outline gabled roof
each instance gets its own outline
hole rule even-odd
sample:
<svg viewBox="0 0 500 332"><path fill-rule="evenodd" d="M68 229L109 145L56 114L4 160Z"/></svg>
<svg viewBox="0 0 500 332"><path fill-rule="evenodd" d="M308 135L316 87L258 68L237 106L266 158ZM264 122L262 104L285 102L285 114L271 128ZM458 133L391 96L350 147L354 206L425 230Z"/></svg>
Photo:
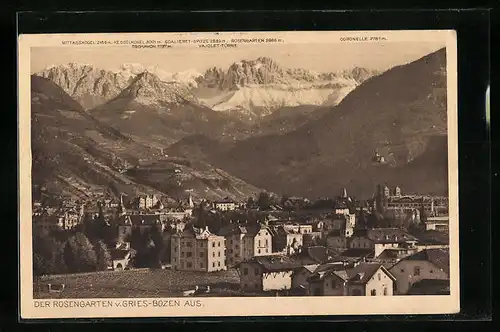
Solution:
<svg viewBox="0 0 500 332"><path fill-rule="evenodd" d="M369 262L371 263L361 263L353 268L346 271L349 277L348 282L358 284L366 284L379 269L385 272L391 279L395 280L395 278L382 264Z"/></svg>
<svg viewBox="0 0 500 332"><path fill-rule="evenodd" d="M448 247L443 249L425 249L421 251L407 257L401 260L397 265L402 261L428 261L440 269L449 274L450 264L450 256Z"/></svg>
<svg viewBox="0 0 500 332"><path fill-rule="evenodd" d="M341 257L354 258L372 258L374 255L374 251L373 249L361 248L350 248L343 251L340 255Z"/></svg>
<svg viewBox="0 0 500 332"><path fill-rule="evenodd" d="M303 266L301 262L289 256L283 255L268 255L266 256L255 256L249 260L238 263L235 267L238 267L245 263L256 263L260 265L265 272L269 272L290 271L295 270Z"/></svg>
<svg viewBox="0 0 500 332"><path fill-rule="evenodd" d="M311 247L304 248L301 252L296 255L297 258L301 260L306 259L316 263L323 264L331 260L335 256L334 252L326 247L322 246L309 246Z"/></svg>
<svg viewBox="0 0 500 332"><path fill-rule="evenodd" d="M450 280L430 279L423 279L411 285L413 286L408 290L408 295L450 295Z"/></svg>
<svg viewBox="0 0 500 332"><path fill-rule="evenodd" d="M133 226L134 225L152 225L160 223L160 215L158 214L134 214L126 216L126 218L129 218Z"/></svg>
<svg viewBox="0 0 500 332"><path fill-rule="evenodd" d="M120 260L125 259L130 252L130 250L118 249L111 249L110 251L110 255L112 260Z"/></svg>

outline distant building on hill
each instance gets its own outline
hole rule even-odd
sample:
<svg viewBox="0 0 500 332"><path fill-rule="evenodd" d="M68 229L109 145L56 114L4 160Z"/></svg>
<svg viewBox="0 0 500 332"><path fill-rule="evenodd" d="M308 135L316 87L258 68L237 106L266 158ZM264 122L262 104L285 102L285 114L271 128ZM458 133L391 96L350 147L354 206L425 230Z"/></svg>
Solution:
<svg viewBox="0 0 500 332"><path fill-rule="evenodd" d="M237 207L237 203L227 198L226 199L218 201L216 201L213 203L213 207L215 210L222 211L232 211L236 209Z"/></svg>

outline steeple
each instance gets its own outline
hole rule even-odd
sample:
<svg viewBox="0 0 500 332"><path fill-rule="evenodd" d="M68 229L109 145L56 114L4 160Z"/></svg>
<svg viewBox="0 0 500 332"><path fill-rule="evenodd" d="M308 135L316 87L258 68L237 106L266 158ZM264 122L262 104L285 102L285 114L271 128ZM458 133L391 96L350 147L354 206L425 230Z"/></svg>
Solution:
<svg viewBox="0 0 500 332"><path fill-rule="evenodd" d="M341 194L341 198L346 199L348 198L347 192L346 188L343 188Z"/></svg>
<svg viewBox="0 0 500 332"><path fill-rule="evenodd" d="M189 194L188 202L189 208L192 208L190 209L194 208L194 202L193 202L191 194Z"/></svg>
<svg viewBox="0 0 500 332"><path fill-rule="evenodd" d="M123 200L123 194L120 194L120 204L118 210L118 214L121 216L126 215L126 211Z"/></svg>

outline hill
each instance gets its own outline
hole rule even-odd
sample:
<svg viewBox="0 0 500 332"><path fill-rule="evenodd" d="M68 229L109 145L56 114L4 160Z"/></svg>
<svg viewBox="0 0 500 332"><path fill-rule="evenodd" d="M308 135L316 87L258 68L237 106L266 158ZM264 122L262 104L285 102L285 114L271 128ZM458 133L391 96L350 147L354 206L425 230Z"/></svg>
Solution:
<svg viewBox="0 0 500 332"><path fill-rule="evenodd" d="M391 186L400 185L407 191L430 192L443 194L447 192L447 136L445 48L408 64L395 67L379 75L369 78L345 97L339 105L330 108L319 118L283 135L271 135L251 138L237 143L230 149L210 157L211 162L252 184L275 192L295 195L316 196L331 195L339 192L341 187L347 187L351 193L363 197L370 197L377 183L386 183ZM371 162L376 151L388 161L384 164Z"/></svg>
<svg viewBox="0 0 500 332"><path fill-rule="evenodd" d="M98 120L130 136L135 140L143 144L160 148L164 148L188 135L197 134L203 134L211 138L226 139L232 139L240 134L240 129L244 126L240 121L214 111L200 104L196 96L192 94L189 88L184 85L176 83L167 83L160 80L156 75L146 72L135 77L131 84L112 100L89 111Z"/></svg>
<svg viewBox="0 0 500 332"><path fill-rule="evenodd" d="M40 199L44 196L67 196L85 199L101 195L117 197L121 193L132 195L144 193L164 193L175 198L184 197L186 190L198 189L192 196L208 198L224 196L241 199L258 189L222 171L201 163L191 164L181 159L172 159L162 168L161 181L157 181L158 172L144 172L144 163L164 163L156 149L138 142L114 128L103 123L84 110L79 104L64 91L50 80L33 75L31 79L32 101L32 178L34 199ZM182 173L173 177L166 170L182 169Z"/></svg>

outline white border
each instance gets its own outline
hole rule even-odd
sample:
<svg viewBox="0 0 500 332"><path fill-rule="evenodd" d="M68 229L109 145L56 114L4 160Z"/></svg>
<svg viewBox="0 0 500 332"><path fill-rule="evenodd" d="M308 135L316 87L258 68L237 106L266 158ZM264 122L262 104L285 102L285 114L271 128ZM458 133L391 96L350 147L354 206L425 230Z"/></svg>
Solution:
<svg viewBox="0 0 500 332"><path fill-rule="evenodd" d="M106 34L72 34L20 35L18 41L18 52L19 106L18 114L19 132L19 186L20 204L19 208L20 252L20 286L21 319L52 318L171 317L228 316L364 315L373 314L449 314L459 312L459 261L458 218L458 156L457 113L457 49L456 32L452 30L432 30L402 31L375 31L267 32L176 33ZM446 44L447 72L449 191L450 233L450 273L451 283L450 296L403 296L381 297L280 297L253 298L249 297L231 298L200 298L202 307L178 307L118 308L114 306L107 308L34 308L32 267L31 176L30 86L30 48L48 46L75 47L60 44L62 40L78 40L155 39L196 38L237 36L242 37L263 37L278 36L294 43L327 42L337 42L340 36L371 36L373 35L386 36L389 40L414 42L441 39ZM109 299L115 301L130 299Z"/></svg>

